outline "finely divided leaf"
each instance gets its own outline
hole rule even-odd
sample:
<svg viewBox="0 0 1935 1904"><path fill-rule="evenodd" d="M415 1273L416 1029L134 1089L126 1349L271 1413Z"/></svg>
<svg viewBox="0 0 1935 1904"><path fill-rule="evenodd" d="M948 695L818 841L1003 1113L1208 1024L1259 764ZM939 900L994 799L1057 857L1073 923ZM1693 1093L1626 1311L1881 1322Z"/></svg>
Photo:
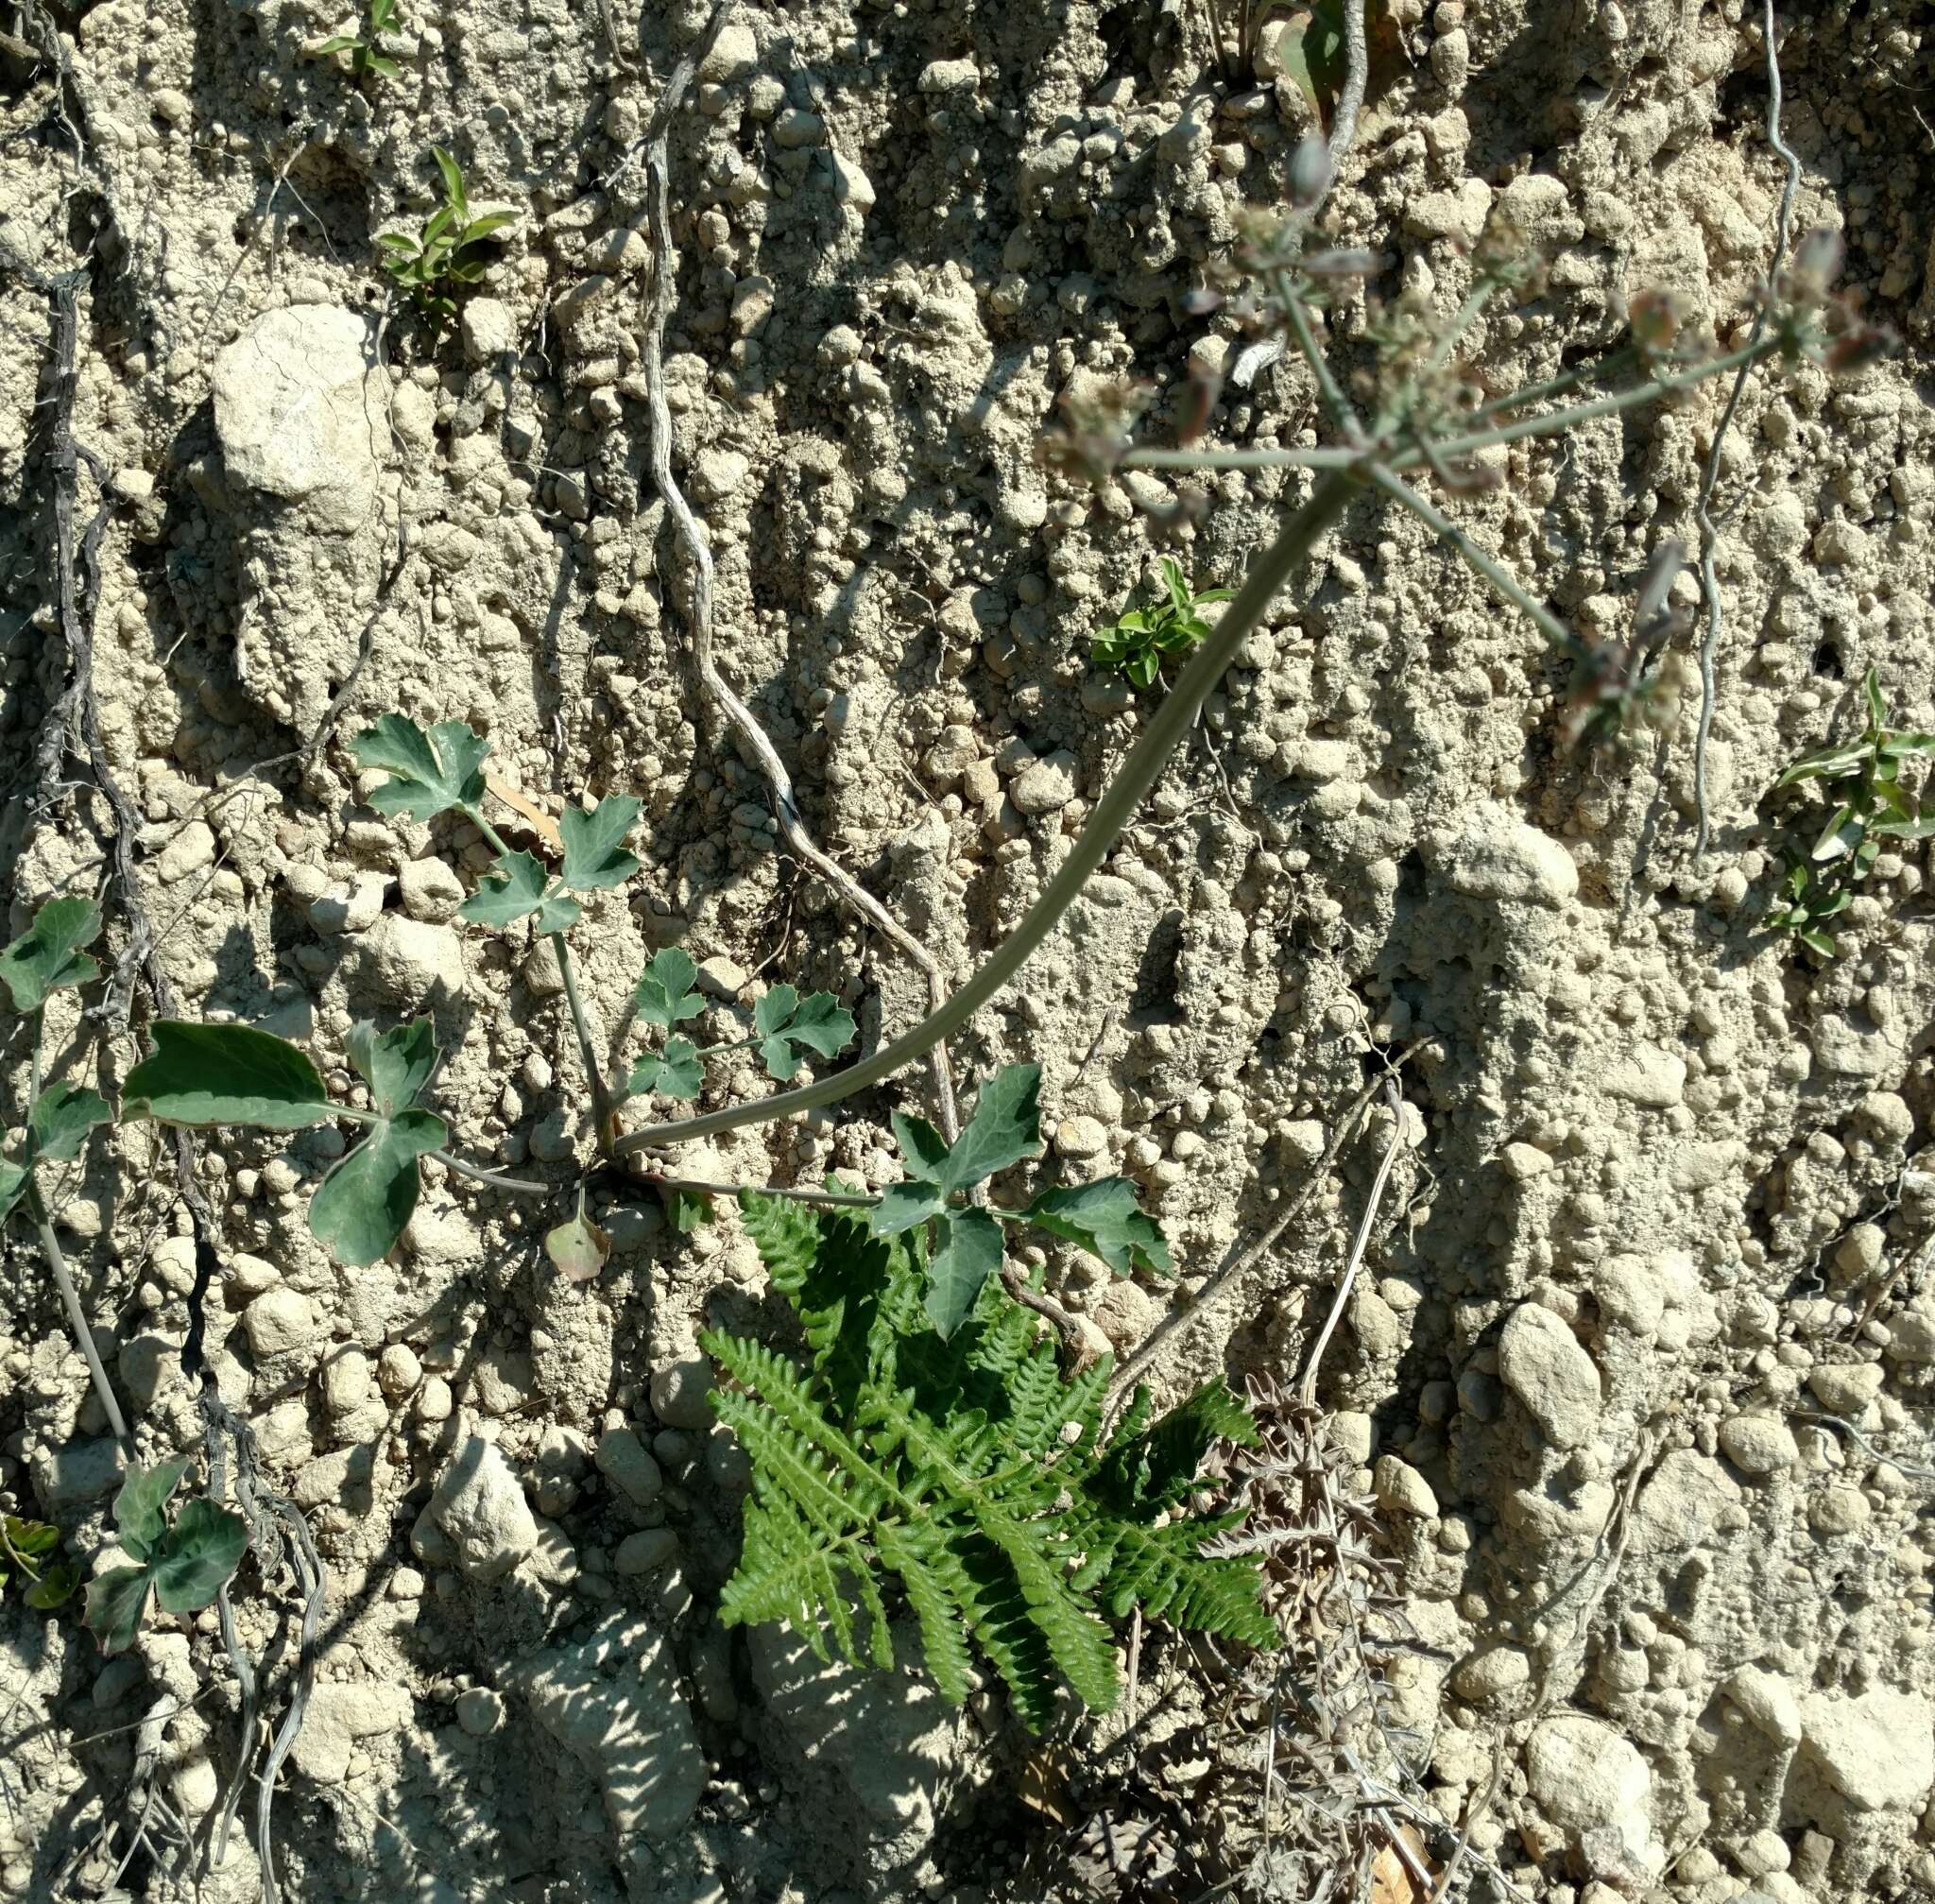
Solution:
<svg viewBox="0 0 1935 1904"><path fill-rule="evenodd" d="M27 932L0 952L0 977L9 991L15 1010L24 1013L38 1009L53 990L88 984L98 974L98 963L78 950L97 937L102 917L94 901L82 898L64 898L46 901L38 910Z"/></svg>
<svg viewBox="0 0 1935 1904"><path fill-rule="evenodd" d="M655 1092L676 1101L689 1101L698 1096L704 1078L698 1052L689 1039L676 1036L668 1038L660 1053L643 1055L635 1064L627 1084L627 1095L642 1095Z"/></svg>
<svg viewBox="0 0 1935 1904"><path fill-rule="evenodd" d="M696 966L683 950L676 947L661 949L648 963L634 990L635 1015L643 1021L670 1031L681 1021L699 1016L704 1008L702 999L692 988L696 977Z"/></svg>
<svg viewBox="0 0 1935 1904"><path fill-rule="evenodd" d="M1039 1065L1022 1064L1003 1067L981 1088L971 1119L950 1153L938 1178L945 1192L963 1191L1040 1150L1037 1098L1041 1074Z"/></svg>
<svg viewBox="0 0 1935 1904"><path fill-rule="evenodd" d="M639 859L622 846L638 817L642 802L629 797L607 797L590 813L568 805L557 821L564 845L563 883L576 890L595 890L619 885L639 868Z"/></svg>
<svg viewBox="0 0 1935 1904"><path fill-rule="evenodd" d="M1002 1258L1002 1238L999 1223L984 1209L970 1209L948 1212L937 1220L937 1244L929 1264L929 1287L926 1311L942 1340L949 1338L971 1312L985 1281L1000 1270Z"/></svg>
<svg viewBox="0 0 1935 1904"><path fill-rule="evenodd" d="M67 1161L78 1157L92 1129L111 1120L112 1112L103 1097L94 1090L62 1082L48 1086L33 1105L29 1119L30 1153L35 1159Z"/></svg>
<svg viewBox="0 0 1935 1904"><path fill-rule="evenodd" d="M423 1017L379 1035L371 1021L359 1021L351 1027L346 1042L350 1061L369 1087L374 1106L381 1117L389 1118L412 1103L429 1081L436 1068L437 1054L432 1019Z"/></svg>
<svg viewBox="0 0 1935 1904"><path fill-rule="evenodd" d="M426 732L402 714L391 712L351 740L351 750L362 766L387 771L393 778L371 792L368 803L385 815L426 820L454 807L472 810L482 802L485 792L482 763L490 751L490 743L462 722L439 723Z"/></svg>
<svg viewBox="0 0 1935 1904"><path fill-rule="evenodd" d="M1019 1219L1071 1241L1102 1260L1117 1275L1125 1276L1138 1267L1154 1272L1168 1272L1173 1263L1159 1226L1139 1209L1135 1185L1123 1177L1108 1177L1081 1186L1046 1191L1019 1214Z"/></svg>
<svg viewBox="0 0 1935 1904"><path fill-rule="evenodd" d="M500 855L494 871L481 879L478 889L458 907L458 916L471 922L504 927L536 912L540 931L561 931L574 924L581 912L577 902L560 895L546 898L549 872L531 853L520 850Z"/></svg>
<svg viewBox="0 0 1935 1904"><path fill-rule="evenodd" d="M149 1027L157 1049L130 1072L123 1086L123 1119L151 1117L162 1123L197 1127L233 1124L293 1131L322 1122L331 1114L326 1087L310 1059L292 1043L253 1028L161 1020Z"/></svg>
<svg viewBox="0 0 1935 1904"><path fill-rule="evenodd" d="M241 1516L199 1496L185 1501L150 1567L159 1604L166 1612L194 1612L208 1604L237 1567L248 1544L248 1525Z"/></svg>
<svg viewBox="0 0 1935 1904"><path fill-rule="evenodd" d="M409 1108L371 1127L365 1140L332 1167L311 1198L308 1222L311 1232L347 1266L364 1266L388 1254L414 1212L420 1192L418 1158L446 1142L447 1131L440 1118L419 1108Z"/></svg>

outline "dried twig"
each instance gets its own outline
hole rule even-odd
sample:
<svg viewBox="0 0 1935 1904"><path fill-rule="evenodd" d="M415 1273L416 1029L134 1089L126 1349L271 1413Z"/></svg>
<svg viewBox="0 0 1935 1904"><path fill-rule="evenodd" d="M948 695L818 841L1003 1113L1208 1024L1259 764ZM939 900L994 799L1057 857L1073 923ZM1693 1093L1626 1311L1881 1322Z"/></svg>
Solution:
<svg viewBox="0 0 1935 1904"><path fill-rule="evenodd" d="M701 59L729 9L716 6L698 41L674 67L643 137L654 265L642 347L651 417L650 454L652 475L692 569L690 615L694 663L709 695L717 703L766 780L782 836L791 851L814 870L837 895L916 965L927 979L932 1010L938 1010L948 998L948 980L930 952L813 840L800 813L789 772L755 715L726 681L713 656L712 591L713 567L707 536L671 472L672 426L662 370L662 338L674 297L676 266L669 211L669 130ZM950 1062L942 1041L930 1053L942 1130L950 1142L959 1133Z"/></svg>
<svg viewBox="0 0 1935 1904"><path fill-rule="evenodd" d="M1724 443L1755 359L1750 357L1738 367L1712 441L1698 497L1697 518L1701 533L1700 575L1706 622L1698 655L1702 691L1694 761L1697 853L1705 851L1711 828L1707 801L1706 760L1715 698L1715 656L1721 629L1721 605L1715 556L1719 526L1710 510L1719 478ZM1759 344L1773 306L1773 288L1789 241L1792 212L1801 178L1801 163L1781 133L1783 84L1777 48L1773 0L1765 0L1763 27L1768 78L1767 139L1786 165L1786 180L1780 198L1767 290L1750 331L1749 347Z"/></svg>
<svg viewBox="0 0 1935 1904"><path fill-rule="evenodd" d="M1114 1413L1174 1336L1185 1327L1202 1321L1212 1304L1231 1283L1239 1280L1271 1250L1323 1187L1341 1152L1353 1137L1367 1107L1378 1094L1388 1072L1382 1072L1366 1084L1341 1116L1324 1154L1280 1213L1252 1242L1234 1244L1187 1309L1173 1309L1121 1366L1112 1380L1110 1412ZM1400 1069L1426 1042L1420 1038L1406 1047L1389 1065L1390 1072Z"/></svg>

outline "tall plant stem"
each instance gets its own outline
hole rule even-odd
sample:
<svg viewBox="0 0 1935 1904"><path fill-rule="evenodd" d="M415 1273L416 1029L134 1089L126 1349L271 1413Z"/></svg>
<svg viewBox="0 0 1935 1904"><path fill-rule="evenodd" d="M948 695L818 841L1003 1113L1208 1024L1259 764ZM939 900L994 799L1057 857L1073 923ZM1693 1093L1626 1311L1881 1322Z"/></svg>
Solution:
<svg viewBox="0 0 1935 1904"><path fill-rule="evenodd" d="M77 1346L86 1363L95 1391L111 1427L125 1454L132 1456L131 1436L96 1348L70 1271L36 1179L30 1174L25 1191L30 1217L38 1232L41 1245L65 1306Z"/></svg>
<svg viewBox="0 0 1935 1904"><path fill-rule="evenodd" d="M642 1129L619 1141L616 1155L700 1137L748 1124L762 1124L840 1101L888 1078L948 1038L1009 984L1051 933L1107 855L1243 643L1259 625L1271 601L1362 486L1356 473L1328 472L1255 564L1215 630L1197 652L1126 757L1058 869L1010 936L963 986L914 1028L857 1064L813 1084L765 1099Z"/></svg>
<svg viewBox="0 0 1935 1904"><path fill-rule="evenodd" d="M596 1058L587 1015L577 985L574 968L564 935L557 932L546 935L554 948L591 1095L599 1150L608 1155L613 1135L616 1106Z"/></svg>

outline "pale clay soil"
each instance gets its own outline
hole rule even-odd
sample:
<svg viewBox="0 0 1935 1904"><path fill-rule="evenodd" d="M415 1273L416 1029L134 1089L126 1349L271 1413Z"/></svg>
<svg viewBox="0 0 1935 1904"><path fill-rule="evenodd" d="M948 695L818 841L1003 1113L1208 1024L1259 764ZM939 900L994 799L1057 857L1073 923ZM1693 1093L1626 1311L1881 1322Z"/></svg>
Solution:
<svg viewBox="0 0 1935 1904"><path fill-rule="evenodd" d="M1531 626L1406 515L1361 503L1314 557L1210 700L1203 723L1056 938L952 1046L956 1072L1042 1066L1051 1166L1137 1177L1171 1239L1179 1279L1113 1285L1076 1259L1051 1264L1068 1302L1129 1351L1321 1169L1304 1213L1173 1337L1155 1377L1166 1399L1216 1370L1295 1375L1394 1136L1400 1159L1327 1369L1332 1432L1378 1505L1412 1643L1390 1655L1383 1733L1408 1755L1405 1792L1454 1827L1470 1814L1458 1895L1611 1903L1895 1899L1935 1892L1935 1662L1930 1661L1935 1378L1928 860L1882 859L1831 963L1798 956L1760 922L1787 821L1766 790L1804 748L1858 729L1871 664L1903 726L1935 726L1935 18L1910 0L1781 8L1796 227L1843 231L1849 281L1902 336L1892 361L1833 384L1810 367L1749 379L1722 461L1722 609L1707 851L1694 850L1692 643L1671 663L1678 706L1624 751L1568 757L1558 744L1564 672ZM383 821L346 739L386 709L488 731L494 772L553 808L582 791L643 800L643 873L593 897L576 937L606 1025L655 948L683 945L724 1010L779 979L841 994L865 1047L913 1023L927 990L908 962L776 850L763 781L733 746L691 668L681 568L647 472L640 372L651 248L637 163L611 179L704 10L403 0L400 77L360 91L302 48L347 17L324 0L109 0L57 15L72 59L65 110L50 66L0 48L0 626L5 632L6 819L14 931L50 890L100 880L104 809L42 820L35 742L63 679L45 454L53 305L21 268L70 270L86 255L74 425L115 504L103 543L94 664L108 757L141 809L139 875L173 980L201 1008L307 1039L327 1072L353 1018L432 1007L452 1055L437 1085L472 1157L553 1169L583 1148L582 1088L556 975L519 933L454 921L475 834ZM1143 1636L1141 1731L1104 1757L1122 1726L1073 1716L1045 1749L990 1690L960 1713L911 1673L819 1669L792 1639L711 1617L735 1552L743 1458L709 1422L694 1332L709 1317L771 1328L762 1270L731 1213L688 1238L637 1205L610 1210L616 1253L588 1286L566 1282L528 1208L434 1170L391 1261L342 1271L309 1238L307 1187L342 1144L239 1136L210 1148L227 1280L210 1304L221 1390L310 1517L329 1578L318 1687L276 1803L279 1874L294 1899L761 1900L1198 1896L1254 1823L1257 1714L1221 1690L1212 1662ZM1184 307L1248 207L1280 204L1309 108L1266 64L1261 85L1217 77L1200 9L812 1L741 7L712 47L670 143L676 294L665 343L675 467L711 537L726 677L749 699L801 790L809 826L958 979L1038 893L1150 705L1087 665L1088 641L1170 546L1203 586L1235 581L1298 484L1276 476L1136 477L1136 502L1209 502L1167 542L1124 489L1089 496L1036 455L1059 398L1241 351L1228 314ZM1768 143L1760 5L1379 0L1396 29L1325 215L1450 312L1496 208L1550 261L1474 338L1494 388L1546 375L1618 336L1627 294L1670 288L1691 320L1732 337L1767 266L1783 167ZM143 1715L167 1714L157 1775L190 1819L205 1813L235 1746L235 1694L210 1617L162 1623L106 1669L72 1618L0 1608L0 1896L100 1895L113 1865L70 1861L126 1802ZM1595 422L1566 443L1514 446L1491 491L1447 505L1589 635L1618 635L1647 557L1693 504L1724 391ZM145 1449L198 1443L193 1391L177 1360L193 1277L185 1223L150 1138L132 1128L62 1185L58 1214ZM26 1229L0 1279L0 1495L100 1547L111 1469L102 1422ZM434 140L522 216L435 364L400 314L379 334L373 232L429 206ZM891 1175L886 1114L929 1090L925 1072L792 1124L702 1146L692 1174L750 1181ZM1317 441L1311 385L1294 361L1227 387L1208 429L1224 444ZM1364 1058L1422 1039L1400 1114L1326 1145ZM285 1672L297 1604L244 1570L245 1646ZM475 1567L442 1524L453 1490L478 1489L510 1570ZM1154 1832L1140 1876L1111 1871L1092 1818ZM211 1900L257 1895L255 1854L239 1841L201 1890ZM760 1095L750 1056L714 1068L709 1104ZM328 746L295 760L368 648ZM1364 368L1363 305L1346 301L1339 360ZM18 46L43 38L39 8L0 7Z"/></svg>

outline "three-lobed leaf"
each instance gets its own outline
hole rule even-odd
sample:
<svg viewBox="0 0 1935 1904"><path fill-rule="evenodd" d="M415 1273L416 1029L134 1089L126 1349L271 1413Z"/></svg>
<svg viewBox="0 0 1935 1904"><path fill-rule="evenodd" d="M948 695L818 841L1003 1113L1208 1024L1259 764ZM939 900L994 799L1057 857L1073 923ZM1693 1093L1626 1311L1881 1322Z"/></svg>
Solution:
<svg viewBox="0 0 1935 1904"><path fill-rule="evenodd" d="M473 810L483 801L485 788L482 763L490 752L490 743L464 722L444 722L426 731L401 713L390 712L353 738L350 747L362 767L388 772L390 779L370 791L368 803L385 815L425 821L450 809Z"/></svg>
<svg viewBox="0 0 1935 1904"><path fill-rule="evenodd" d="M152 1589L164 1611L191 1613L208 1604L234 1570L248 1546L248 1526L240 1516L198 1496L185 1501L170 1524L166 1507L189 1463L180 1457L151 1469L130 1468L113 1507L119 1543L139 1564L111 1570L97 1576L87 1587L85 1619L107 1655L123 1651L133 1642Z"/></svg>
<svg viewBox="0 0 1935 1904"><path fill-rule="evenodd" d="M565 885L578 891L600 890L620 884L638 869L640 861L622 845L641 813L641 801L629 797L607 796L590 812L568 805L557 821L564 847L562 877Z"/></svg>
<svg viewBox="0 0 1935 1904"><path fill-rule="evenodd" d="M37 911L27 931L0 952L0 981L6 984L15 1010L24 1014L40 1008L53 990L85 985L98 975L98 963L79 949L92 943L101 929L101 912L91 899L70 897L45 901Z"/></svg>
<svg viewBox="0 0 1935 1904"><path fill-rule="evenodd" d="M704 1009L703 1001L692 987L696 978L696 966L683 950L674 947L659 950L648 963L634 991L634 1014L645 1022L670 1032L681 1021L699 1016Z"/></svg>
<svg viewBox="0 0 1935 1904"><path fill-rule="evenodd" d="M633 1066L627 1084L627 1095L642 1095L654 1092L676 1101L689 1101L698 1096L704 1078L699 1054L692 1041L680 1036L669 1037L659 1052L642 1055Z"/></svg>
<svg viewBox="0 0 1935 1904"><path fill-rule="evenodd" d="M791 1082L802 1065L797 1047L804 1047L827 1058L836 1055L855 1036L856 1021L830 992L822 991L800 997L794 986L782 984L772 986L755 1005L754 1019L760 1055L770 1075L781 1083Z"/></svg>
<svg viewBox="0 0 1935 1904"><path fill-rule="evenodd" d="M494 871L484 876L477 889L458 907L458 916L471 922L505 927L535 912L539 931L562 932L577 921L581 912L578 902L565 895L550 892L550 875L544 866L527 851L516 850L499 855Z"/></svg>
<svg viewBox="0 0 1935 1904"><path fill-rule="evenodd" d="M193 1127L234 1124L295 1131L324 1121L332 1112L326 1088L311 1060L292 1043L251 1027L160 1020L149 1027L156 1050L129 1072L123 1086L123 1117Z"/></svg>

